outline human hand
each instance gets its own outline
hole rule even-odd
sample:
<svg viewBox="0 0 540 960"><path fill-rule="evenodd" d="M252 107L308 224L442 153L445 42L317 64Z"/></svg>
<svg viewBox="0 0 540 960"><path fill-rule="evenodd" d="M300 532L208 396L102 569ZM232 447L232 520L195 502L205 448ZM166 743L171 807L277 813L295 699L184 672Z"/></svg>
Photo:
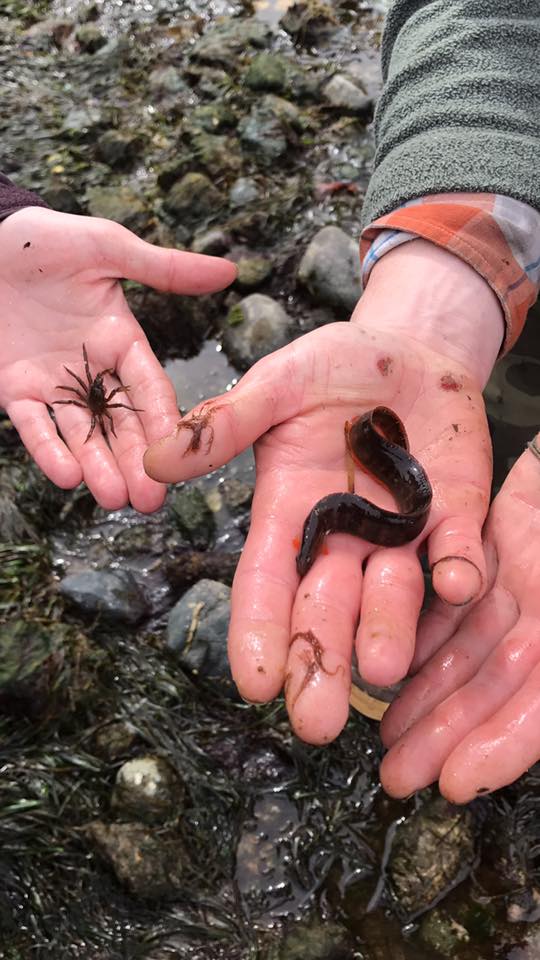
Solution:
<svg viewBox="0 0 540 960"><path fill-rule="evenodd" d="M423 597L423 577L417 551L426 539L436 589L451 602L463 603L480 594L486 577L480 533L488 505L491 474L491 451L481 392L502 336L499 306L488 286L466 264L422 241L415 241L416 253L398 249L377 265L378 283L371 282L350 323L331 324L305 336L256 364L229 393L206 402L186 416L175 433L150 447L145 457L145 469L158 480L173 481L198 476L224 463L255 441L257 476L251 526L234 581L229 639L232 673L244 698L262 702L276 695L284 684L294 730L308 742L325 743L337 735L347 719L353 643L364 679L383 686L406 675L414 652L417 621ZM299 584L295 559L304 519L317 500L327 493L346 489L344 422L379 404L394 408L406 425L412 452L425 468L435 492L429 521L419 540L402 548L382 549L347 535L332 535L310 571ZM486 324L495 325L493 357L476 349L474 338L465 336L470 309L487 340ZM363 473L357 477L357 492L391 507L391 498ZM446 311L463 338L448 339L427 325ZM424 339L418 339L422 305L427 318ZM445 307L430 302L430 282ZM412 267L416 261L422 284L415 288Z"/></svg>
<svg viewBox="0 0 540 960"><path fill-rule="evenodd" d="M0 405L4 407L32 457L47 476L60 487L72 488L84 480L100 505L111 510L129 502L140 511L151 512L162 504L166 488L145 475L141 459L148 444L172 429L179 417L174 389L151 350L146 337L126 303L119 280L126 277L162 290L188 294L201 294L221 289L235 279L235 266L226 260L160 248L146 243L120 225L108 220L64 214L38 207L26 207L0 223L0 288L2 348L0 355ZM57 384L78 387L74 379L66 374L65 365L87 382L81 350L85 342L92 377L104 369L114 369L117 378L105 377L106 392L122 383L131 387L129 394L118 394L114 400L142 409L138 414L121 408L113 410L116 437L109 431L110 447L97 427L89 441L85 443L90 423L89 411L71 404L53 407L62 437L58 433L47 409L54 401L76 395L59 392Z"/></svg>
<svg viewBox="0 0 540 960"><path fill-rule="evenodd" d="M485 530L485 549L488 560L489 588L482 600L468 613L437 602L422 618L412 670L416 673L383 718L381 730L384 742L390 748L383 761L380 778L388 794L404 797L438 779L441 791L451 802L466 803L478 795L511 783L540 758L540 598L538 587L540 576L540 461L527 449L514 465L493 504Z"/></svg>

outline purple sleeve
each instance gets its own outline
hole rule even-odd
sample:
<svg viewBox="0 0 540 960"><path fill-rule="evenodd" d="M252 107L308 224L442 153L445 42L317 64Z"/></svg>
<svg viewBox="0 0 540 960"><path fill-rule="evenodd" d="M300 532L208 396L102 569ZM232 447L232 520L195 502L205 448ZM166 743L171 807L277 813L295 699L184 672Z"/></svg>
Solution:
<svg viewBox="0 0 540 960"><path fill-rule="evenodd" d="M4 175L0 173L0 221L19 210L29 206L49 207L38 195L17 186Z"/></svg>

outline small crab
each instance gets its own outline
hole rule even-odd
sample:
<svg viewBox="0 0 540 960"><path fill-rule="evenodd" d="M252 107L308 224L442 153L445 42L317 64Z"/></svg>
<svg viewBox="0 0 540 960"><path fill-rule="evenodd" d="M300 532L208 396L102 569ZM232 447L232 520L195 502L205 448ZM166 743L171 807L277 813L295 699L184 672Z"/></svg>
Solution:
<svg viewBox="0 0 540 960"><path fill-rule="evenodd" d="M116 437L113 420L108 409L121 407L138 412L144 412L139 408L135 408L127 404L118 402L114 403L110 402L115 395L120 392L128 392L130 387L122 385L115 388L106 396L103 380L106 374L112 375L115 373L114 369L106 369L101 371L93 378L90 371L86 348L83 342L82 349L85 368L88 384L80 377L66 366L64 368L78 383L82 389L71 386L57 385L56 388L72 392L80 399L58 400L53 401L54 404L69 404L89 409L91 416L91 425L85 443L89 440L93 433L97 422L106 441L108 441L103 418L107 417L110 421L111 433Z"/></svg>

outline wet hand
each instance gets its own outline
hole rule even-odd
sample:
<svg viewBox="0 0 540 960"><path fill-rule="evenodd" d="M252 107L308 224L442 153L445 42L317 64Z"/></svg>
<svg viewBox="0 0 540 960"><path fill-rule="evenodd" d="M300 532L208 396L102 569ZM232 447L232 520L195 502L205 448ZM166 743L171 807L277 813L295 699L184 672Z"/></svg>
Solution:
<svg viewBox="0 0 540 960"><path fill-rule="evenodd" d="M30 206L0 222L0 286L2 349L0 359L0 400L28 450L45 474L60 487L72 488L84 480L100 505L111 510L129 503L145 513L157 509L164 500L165 487L146 476L141 462L146 445L172 429L179 416L174 389L152 352L145 335L126 303L119 280L126 277L162 290L188 294L200 294L222 289L235 278L235 265L221 259L159 248L143 241L118 224L101 219L69 215ZM129 394L117 395L113 402L123 401L141 411L133 412L123 408L113 410L116 437L108 430L108 444L98 428L85 444L92 418L88 410L72 404L53 406L53 401L73 395L59 391L57 385L78 386L65 367L88 382L81 349L85 342L92 377L107 368L115 373L104 378L108 393L122 384L130 387ZM62 437L58 432L48 410L53 408Z"/></svg>
<svg viewBox="0 0 540 960"><path fill-rule="evenodd" d="M323 743L337 736L347 719L353 646L364 678L376 684L390 684L406 675L414 652L417 623L423 596L423 577L417 550L426 542L431 566L441 563L450 569L450 576L434 577L437 588L455 602L465 602L481 592L486 578L480 531L487 511L491 477L491 449L479 383L464 363L424 345L407 332L379 329L374 298L363 298L353 322L327 325L257 363L231 392L204 403L185 418L174 433L150 447L144 462L149 474L160 481L175 481L203 474L226 462L254 441L257 472L251 527L234 580L229 645L232 672L244 698L263 702L284 690L295 731L308 742ZM401 548L383 549L348 535L331 535L305 578L298 581L296 555L304 520L316 501L328 493L347 489L343 422L379 404L393 408L406 424L412 454L423 464L434 489L433 503L427 526L418 541ZM356 491L377 503L393 508L392 500L370 477L357 473Z"/></svg>
<svg viewBox="0 0 540 960"><path fill-rule="evenodd" d="M481 601L468 613L438 603L423 617L413 664L415 675L385 715L381 729L385 744L390 748L382 763L381 778L385 789L394 796L405 796L438 779L441 791L451 802L466 803L477 795L509 784L540 759L540 598L538 587L540 576L540 462L528 449L515 464L492 506L485 532L485 546L489 571L489 589Z"/></svg>

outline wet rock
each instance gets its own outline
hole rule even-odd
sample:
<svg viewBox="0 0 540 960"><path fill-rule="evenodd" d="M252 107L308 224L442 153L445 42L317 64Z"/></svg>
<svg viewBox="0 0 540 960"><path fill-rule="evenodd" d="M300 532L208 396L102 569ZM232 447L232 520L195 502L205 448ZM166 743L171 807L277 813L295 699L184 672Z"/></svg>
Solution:
<svg viewBox="0 0 540 960"><path fill-rule="evenodd" d="M86 829L86 835L101 855L111 866L118 880L135 896L153 900L174 898L181 889L187 858L183 843L175 831L163 831L137 823L106 823L98 820L90 823Z"/></svg>
<svg viewBox="0 0 540 960"><path fill-rule="evenodd" d="M195 235L191 245L192 251L198 253L209 255L221 255L227 251L231 244L231 237L226 231L218 227Z"/></svg>
<svg viewBox="0 0 540 960"><path fill-rule="evenodd" d="M235 512L241 509L245 509L249 507L253 498L254 488L252 484L246 483L235 478L225 479L221 487L225 503L231 512Z"/></svg>
<svg viewBox="0 0 540 960"><path fill-rule="evenodd" d="M189 173L171 187L164 201L165 209L175 218L182 222L192 225L206 219L222 207L223 203L222 196L208 177L200 173Z"/></svg>
<svg viewBox="0 0 540 960"><path fill-rule="evenodd" d="M244 77L244 82L246 86L255 91L266 91L281 92L285 89L287 76L287 62L278 55L270 53L261 53L254 57Z"/></svg>
<svg viewBox="0 0 540 960"><path fill-rule="evenodd" d="M89 187L86 194L89 213L93 216L102 217L118 222L134 232L139 233L143 232L150 221L151 213L139 195L130 187L125 185L117 186L101 186Z"/></svg>
<svg viewBox="0 0 540 960"><path fill-rule="evenodd" d="M217 301L211 297L190 297L173 294L165 294L137 284L131 283L125 285L125 294L129 305L149 340L152 348L161 361L175 356L188 357L198 352L217 314Z"/></svg>
<svg viewBox="0 0 540 960"><path fill-rule="evenodd" d="M96 25L90 21L79 26L76 31L76 38L82 51L91 54L96 52L107 43L107 39Z"/></svg>
<svg viewBox="0 0 540 960"><path fill-rule="evenodd" d="M264 257L257 257L243 257L237 260L238 273L236 282L239 287L244 290L248 290L256 288L262 284L269 276L272 271L272 262Z"/></svg>
<svg viewBox="0 0 540 960"><path fill-rule="evenodd" d="M231 362L240 370L246 370L258 360L289 342L291 338L292 320L278 302L267 296L255 293L245 298L230 310L223 327L223 346Z"/></svg>
<svg viewBox="0 0 540 960"><path fill-rule="evenodd" d="M223 173L236 173L240 171L243 160L238 140L232 137L213 135L202 131L192 137L190 142L200 164L214 177Z"/></svg>
<svg viewBox="0 0 540 960"><path fill-rule="evenodd" d="M183 808L185 793L184 785L174 769L162 757L147 755L127 761L118 771L110 805L115 813L124 819L136 820L146 823L163 823L173 817L179 816Z"/></svg>
<svg viewBox="0 0 540 960"><path fill-rule="evenodd" d="M137 624L147 613L147 604L132 574L127 571L98 571L90 570L85 572L67 576L60 582L59 589L60 593L74 604L82 613L92 616L100 615L111 620L128 624Z"/></svg>
<svg viewBox="0 0 540 960"><path fill-rule="evenodd" d="M47 705L57 672L62 660L61 650L57 639L37 621L14 619L0 625L0 712L16 716L24 716L37 717Z"/></svg>
<svg viewBox="0 0 540 960"><path fill-rule="evenodd" d="M238 552L228 553L220 550L212 551L208 550L202 551L175 550L165 561L165 571L168 582L175 587L183 590L204 579L214 580L231 586L240 555Z"/></svg>
<svg viewBox="0 0 540 960"><path fill-rule="evenodd" d="M95 101L89 101L85 104L80 106L75 106L69 110L63 122L62 129L63 134L74 139L85 139L95 136L100 128L105 124L101 109Z"/></svg>
<svg viewBox="0 0 540 960"><path fill-rule="evenodd" d="M298 42L306 45L310 45L325 39L333 33L340 26L331 5L323 0L302 0L291 5L280 21L280 26L292 36Z"/></svg>
<svg viewBox="0 0 540 960"><path fill-rule="evenodd" d="M65 184L53 184L41 192L42 198L54 209L61 212L73 214L80 214L83 210L78 198L70 187Z"/></svg>
<svg viewBox="0 0 540 960"><path fill-rule="evenodd" d="M284 752L273 741L259 741L259 742L251 748L243 746L241 760L241 774L243 781L250 784L267 785L273 783L283 784L283 782L294 775L294 766Z"/></svg>
<svg viewBox="0 0 540 960"><path fill-rule="evenodd" d="M239 177L233 184L230 189L229 198L230 205L234 207L242 207L260 198L260 191L256 181L252 178L246 177Z"/></svg>
<svg viewBox="0 0 540 960"><path fill-rule="evenodd" d="M148 79L149 86L153 93L159 95L163 94L172 96L189 91L189 88L181 71L171 65L159 66L152 70Z"/></svg>
<svg viewBox="0 0 540 960"><path fill-rule="evenodd" d="M204 549L208 547L215 537L215 522L213 514L205 499L203 492L194 484L190 484L183 487L173 493L170 504L171 510L176 523L182 535L198 549Z"/></svg>
<svg viewBox="0 0 540 960"><path fill-rule="evenodd" d="M100 159L112 167L124 167L134 162L141 147L141 140L139 136L132 133L115 130L108 130L99 139L97 145L97 154Z"/></svg>
<svg viewBox="0 0 540 960"><path fill-rule="evenodd" d="M354 943L350 934L345 927L334 921L323 921L318 916L309 920L296 923L289 931L284 934L283 940L275 955L275 960L350 960L359 954L354 948Z"/></svg>
<svg viewBox="0 0 540 960"><path fill-rule="evenodd" d="M372 99L349 78L341 74L335 74L323 88L323 94L328 103L342 113L351 114L359 114L364 113L372 107L373 103Z"/></svg>
<svg viewBox="0 0 540 960"><path fill-rule="evenodd" d="M464 879L471 870L475 858L473 819L469 809L453 807L439 796L423 806L397 828L392 848L388 871L396 900L404 911L413 915L424 910Z"/></svg>
<svg viewBox="0 0 540 960"><path fill-rule="evenodd" d="M248 116L241 121L238 127L241 140L246 148L257 153L261 159L269 163L276 160L287 152L287 138L281 121L274 112L266 108L261 104L255 104Z"/></svg>
<svg viewBox="0 0 540 960"><path fill-rule="evenodd" d="M225 691L232 682L227 656L227 638L230 613L230 588L221 583L210 580L201 580L186 592L170 612L167 630L167 644L177 655L182 666L190 672L211 680L225 681Z"/></svg>
<svg viewBox="0 0 540 960"><path fill-rule="evenodd" d="M127 721L116 721L105 725L97 730L94 736L94 747L98 755L109 761L115 761L128 754L131 749L138 739L138 731L132 724Z"/></svg>
<svg viewBox="0 0 540 960"><path fill-rule="evenodd" d="M242 53L250 46L262 48L269 44L271 37L271 32L268 26L256 18L251 18L242 20L227 18L219 25L207 30L203 36L194 45L191 52L191 56L193 60L211 64L219 64L232 69L236 68L238 54Z"/></svg>
<svg viewBox="0 0 540 960"><path fill-rule="evenodd" d="M334 308L342 315L348 317L356 305L361 293L359 251L357 242L337 227L329 226L319 231L309 245L298 267L298 281L306 287L312 296L319 302Z"/></svg>
<svg viewBox="0 0 540 960"><path fill-rule="evenodd" d="M225 129L234 126L237 121L233 112L227 104L217 101L210 104L206 104L199 106L192 112L188 126L193 129L205 131L207 133L216 134L221 132Z"/></svg>
<svg viewBox="0 0 540 960"><path fill-rule="evenodd" d="M421 938L427 946L436 951L437 955L452 958L458 954L460 947L465 943L469 942L470 938L467 930L450 916L445 910L434 909L422 920L420 931Z"/></svg>

